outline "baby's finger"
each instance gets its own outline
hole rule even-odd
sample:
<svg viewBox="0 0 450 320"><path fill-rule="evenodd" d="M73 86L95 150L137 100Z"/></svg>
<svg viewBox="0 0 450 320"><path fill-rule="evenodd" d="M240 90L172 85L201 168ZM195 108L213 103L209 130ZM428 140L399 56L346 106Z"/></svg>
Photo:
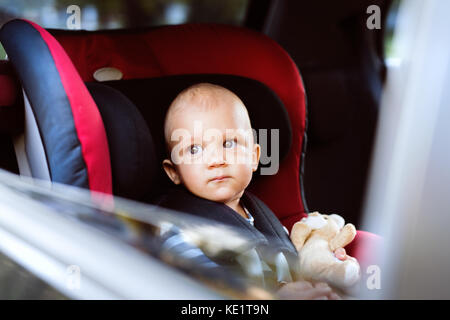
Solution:
<svg viewBox="0 0 450 320"><path fill-rule="evenodd" d="M336 249L334 253L337 259L338 258L340 260L345 260L347 256L346 253L345 249L343 248L339 248L337 249Z"/></svg>
<svg viewBox="0 0 450 320"><path fill-rule="evenodd" d="M319 298L323 296L328 296L332 293L332 289L329 287L325 288L314 288L304 292L306 299L314 299Z"/></svg>
<svg viewBox="0 0 450 320"><path fill-rule="evenodd" d="M314 287L317 288L330 288L328 284L324 282L318 282L314 284Z"/></svg>
<svg viewBox="0 0 450 320"><path fill-rule="evenodd" d="M289 285L292 289L297 290L307 290L313 288L313 284L311 282L305 281L295 281L297 282L293 282L286 285Z"/></svg>
<svg viewBox="0 0 450 320"><path fill-rule="evenodd" d="M327 297L331 300L342 300L342 298L337 294L333 292Z"/></svg>

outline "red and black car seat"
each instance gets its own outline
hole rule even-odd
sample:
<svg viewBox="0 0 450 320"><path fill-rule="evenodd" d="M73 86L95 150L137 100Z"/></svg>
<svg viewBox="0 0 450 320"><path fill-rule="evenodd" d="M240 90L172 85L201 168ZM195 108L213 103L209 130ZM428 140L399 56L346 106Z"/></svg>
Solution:
<svg viewBox="0 0 450 320"><path fill-rule="evenodd" d="M298 69L287 53L275 42L262 34L242 28L222 25L205 25L197 24L161 27L137 30L97 31L91 32L81 31L46 30L31 22L23 20L14 20L4 25L0 33L0 38L23 88L26 119L25 131L30 131L28 139L38 136L42 142L41 153L43 159L38 167L47 167L47 179L107 193L111 193L148 202L166 183L159 163L165 151L162 133L163 118L166 108L177 93L191 84L199 82L217 83L229 88L240 96L248 108L253 126L257 129L279 129L280 164L277 174L256 176L249 188L268 205L288 229L307 213L302 187L302 175L307 126L305 92ZM94 83L94 72L106 67L115 68L123 75L120 80ZM357 245L360 257L367 252L367 247ZM357 237L365 239L371 235L360 233ZM30 172L40 178L41 173ZM32 151L27 152L29 161Z"/></svg>
<svg viewBox="0 0 450 320"><path fill-rule="evenodd" d="M165 104L187 84L203 81L228 83L237 90L246 84L246 89L258 87L265 88L249 99L260 100L260 104L250 103L255 115L277 123L277 118L263 116L271 92L273 101L279 99L281 118L291 119L280 131L280 153L285 156L276 175L261 176L252 188L278 215L285 225L289 226L306 212L300 185L300 174L302 151L305 128L305 104L304 91L298 71L286 52L268 38L255 32L234 27L214 25L198 25L172 26L136 31L77 32L55 31L54 36L34 23L22 20L15 20L2 27L1 40L19 77L35 117L42 138L51 180L109 193L113 192L108 142L101 114L85 83L94 81L93 75L96 70L105 67L115 67L123 73L123 79L114 83L107 83L109 87L114 87L134 102L151 129L162 122L163 111L158 105ZM281 124L276 123L271 127L276 128ZM264 97L260 96L262 91L267 93Z"/></svg>

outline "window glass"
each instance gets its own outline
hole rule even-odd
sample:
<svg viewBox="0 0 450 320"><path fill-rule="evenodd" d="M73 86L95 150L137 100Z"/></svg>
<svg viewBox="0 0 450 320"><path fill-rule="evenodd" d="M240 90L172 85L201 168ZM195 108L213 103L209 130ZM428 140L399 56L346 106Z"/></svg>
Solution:
<svg viewBox="0 0 450 320"><path fill-rule="evenodd" d="M386 20L386 24L384 36L384 43L385 53L386 65L390 66L395 63L397 59L395 51L393 46L393 42L394 32L397 20L397 16L401 0L394 0L390 6L388 15Z"/></svg>
<svg viewBox="0 0 450 320"><path fill-rule="evenodd" d="M51 300L60 299L66 299L66 297L43 281L4 255L0 251L0 299L53 299Z"/></svg>
<svg viewBox="0 0 450 320"><path fill-rule="evenodd" d="M128 245L132 248L175 269L221 295L235 299L250 299L271 297L272 291L278 288L277 273L271 272L261 269L259 273L250 272L254 263L264 259L271 254L270 246L263 246L256 252L257 243L255 239L241 234L241 231L217 222L179 212L171 211L155 206L106 195L98 194L94 197L85 190L63 185L54 185L50 188L47 184L36 181L32 184L15 176L2 174L0 169L0 187L8 186L8 191L23 198L36 200L42 206L64 218L64 228L71 228L71 225L80 223L86 227L85 232L107 235L112 243ZM55 299L59 297L53 292L48 293L44 286L36 279L29 283L36 287L35 291L26 292L13 296L6 289L2 296L20 299ZM18 268L17 264L6 269L4 276L13 287L19 276L12 272ZM84 261L76 249L71 257L73 261ZM28 264L40 269L40 264L31 257ZM239 257L244 254L245 258L250 249L252 256L241 261ZM185 251L179 251L177 245L172 245L175 240ZM45 254L45 247L36 248ZM85 250L99 250L94 246ZM275 267L268 263L268 270ZM42 237L49 237L53 235L42 234ZM31 275L23 269L22 274ZM4 195L0 194L0 204ZM72 250L65 245L64 250ZM128 261L120 261L124 266ZM57 256L50 256L57 260ZM118 250L124 247L118 246ZM175 290L172 286L169 290Z"/></svg>

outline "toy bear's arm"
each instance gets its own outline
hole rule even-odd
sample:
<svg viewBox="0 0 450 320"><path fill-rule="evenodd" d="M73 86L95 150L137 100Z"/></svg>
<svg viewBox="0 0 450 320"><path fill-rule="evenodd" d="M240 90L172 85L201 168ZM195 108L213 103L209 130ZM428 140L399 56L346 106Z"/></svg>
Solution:
<svg viewBox="0 0 450 320"><path fill-rule="evenodd" d="M355 238L356 234L356 229L354 225L350 223L344 226L341 230L330 242L330 248L333 253L336 249L345 247L348 244Z"/></svg>
<svg viewBox="0 0 450 320"><path fill-rule="evenodd" d="M303 246L305 242L305 241L309 235L311 233L312 229L310 226L303 222L299 221L299 222L295 223L291 231L291 240L298 252L299 251L300 251Z"/></svg>

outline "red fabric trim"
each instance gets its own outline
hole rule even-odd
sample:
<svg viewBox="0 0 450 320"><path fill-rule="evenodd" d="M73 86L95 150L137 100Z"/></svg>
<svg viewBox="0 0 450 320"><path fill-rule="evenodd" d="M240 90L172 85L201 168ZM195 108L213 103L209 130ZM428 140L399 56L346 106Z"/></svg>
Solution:
<svg viewBox="0 0 450 320"><path fill-rule="evenodd" d="M380 260L378 254L381 253L382 239L381 237L375 234L365 231L358 230L355 238L350 244L345 247L347 254L356 258L360 264L363 271L366 270L369 265L380 265Z"/></svg>
<svg viewBox="0 0 450 320"><path fill-rule="evenodd" d="M17 97L18 90L13 80L10 76L0 74L0 106L9 106L13 105Z"/></svg>
<svg viewBox="0 0 450 320"><path fill-rule="evenodd" d="M303 218L308 216L307 213L303 212L298 212L289 215L285 218L284 219L280 219L281 223L288 229L289 233L290 233L294 224Z"/></svg>
<svg viewBox="0 0 450 320"><path fill-rule="evenodd" d="M293 143L290 151L276 175L263 177L252 187L252 191L268 205L282 221L286 220L289 226L300 219L304 210L300 191L299 168L305 123L305 96L303 84L295 64L286 52L274 41L262 34L243 28L221 25L188 24L188 25L168 26L150 30L130 32L107 32L60 33L55 36L68 53L84 81L93 81L93 74L97 69L108 66L117 68L123 72L124 79L145 78L181 74L217 73L238 75L258 80L272 89L284 103L290 118L293 134Z"/></svg>
<svg viewBox="0 0 450 320"><path fill-rule="evenodd" d="M112 182L109 151L106 134L101 117L96 105L71 61L64 50L55 38L38 25L30 21L24 20L29 23L39 32L49 48L60 76L61 80L71 106L76 130L81 146L82 152L87 168L89 184L90 190L112 194Z"/></svg>

